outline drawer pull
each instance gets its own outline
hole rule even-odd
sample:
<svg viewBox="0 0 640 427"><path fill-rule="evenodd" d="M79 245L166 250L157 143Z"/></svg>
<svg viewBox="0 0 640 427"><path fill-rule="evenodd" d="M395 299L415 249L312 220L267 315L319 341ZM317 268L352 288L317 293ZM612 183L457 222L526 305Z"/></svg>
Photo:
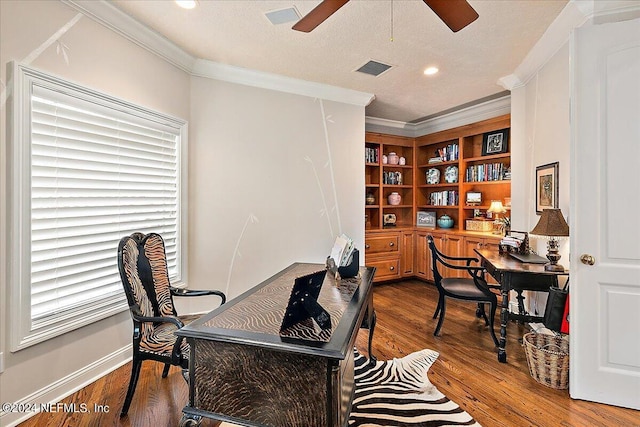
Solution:
<svg viewBox="0 0 640 427"><path fill-rule="evenodd" d="M393 271L395 270L395 267L394 266L390 266L390 270Z"/></svg>
<svg viewBox="0 0 640 427"><path fill-rule="evenodd" d="M393 247L395 245L394 242L390 242L389 245L391 247Z"/></svg>

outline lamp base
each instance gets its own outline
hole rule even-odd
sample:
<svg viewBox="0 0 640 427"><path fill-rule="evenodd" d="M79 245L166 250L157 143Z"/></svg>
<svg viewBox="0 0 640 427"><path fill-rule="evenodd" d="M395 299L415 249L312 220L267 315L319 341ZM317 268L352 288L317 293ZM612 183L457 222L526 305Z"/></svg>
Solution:
<svg viewBox="0 0 640 427"><path fill-rule="evenodd" d="M564 272L565 270L565 268L561 265L557 264L553 264L549 263L550 264L545 264L544 269L545 271L560 272Z"/></svg>

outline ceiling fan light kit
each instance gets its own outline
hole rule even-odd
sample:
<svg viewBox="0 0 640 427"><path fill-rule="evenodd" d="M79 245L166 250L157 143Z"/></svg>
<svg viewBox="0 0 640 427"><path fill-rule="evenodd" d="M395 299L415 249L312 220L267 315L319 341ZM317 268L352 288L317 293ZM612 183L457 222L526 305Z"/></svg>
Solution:
<svg viewBox="0 0 640 427"><path fill-rule="evenodd" d="M453 32L457 32L473 22L480 16L477 13L466 0L423 0L432 10ZM295 31L310 32L327 19L348 2L350 0L324 0L292 27Z"/></svg>

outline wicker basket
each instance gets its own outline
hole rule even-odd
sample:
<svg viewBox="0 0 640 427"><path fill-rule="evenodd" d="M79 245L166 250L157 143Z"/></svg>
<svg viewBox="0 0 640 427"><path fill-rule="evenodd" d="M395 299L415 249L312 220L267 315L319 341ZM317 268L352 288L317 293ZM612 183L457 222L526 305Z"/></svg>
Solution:
<svg viewBox="0 0 640 427"><path fill-rule="evenodd" d="M524 334L523 341L527 362L531 376L538 382L546 386L556 389L568 389L569 365L569 342L567 336L559 336L531 333Z"/></svg>

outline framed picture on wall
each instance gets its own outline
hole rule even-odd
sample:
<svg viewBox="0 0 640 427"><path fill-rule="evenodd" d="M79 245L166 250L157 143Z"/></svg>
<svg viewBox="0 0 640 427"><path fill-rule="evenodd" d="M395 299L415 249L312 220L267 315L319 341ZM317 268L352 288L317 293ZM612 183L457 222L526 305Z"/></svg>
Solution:
<svg viewBox="0 0 640 427"><path fill-rule="evenodd" d="M509 129L504 129L500 130L486 133L483 135L482 156L504 153L508 152L508 141Z"/></svg>
<svg viewBox="0 0 640 427"><path fill-rule="evenodd" d="M556 162L536 167L536 174L535 178L536 188L536 214L542 214L543 209L550 208L558 208L559 205L558 200L559 184L558 180L559 162Z"/></svg>

